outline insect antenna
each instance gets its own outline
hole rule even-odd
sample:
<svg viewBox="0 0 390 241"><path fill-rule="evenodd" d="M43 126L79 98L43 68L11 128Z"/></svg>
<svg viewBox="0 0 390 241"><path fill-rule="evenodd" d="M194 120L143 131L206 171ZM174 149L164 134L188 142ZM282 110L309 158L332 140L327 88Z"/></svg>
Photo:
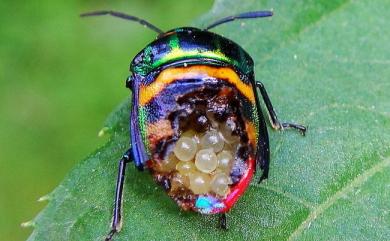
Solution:
<svg viewBox="0 0 390 241"><path fill-rule="evenodd" d="M98 16L107 15L111 15L111 16L120 18L128 20L137 22L146 27L160 34L164 33L162 30L150 23L143 19L130 15L128 15L124 13L108 10L109 11L105 10L101 11L96 11L84 13L79 16L82 17Z"/></svg>
<svg viewBox="0 0 390 241"><path fill-rule="evenodd" d="M258 18L269 17L273 15L273 12L271 11L254 11L252 12L247 12L239 14L226 17L216 21L205 28L204 30L208 30L222 24L233 21L237 19L241 19Z"/></svg>

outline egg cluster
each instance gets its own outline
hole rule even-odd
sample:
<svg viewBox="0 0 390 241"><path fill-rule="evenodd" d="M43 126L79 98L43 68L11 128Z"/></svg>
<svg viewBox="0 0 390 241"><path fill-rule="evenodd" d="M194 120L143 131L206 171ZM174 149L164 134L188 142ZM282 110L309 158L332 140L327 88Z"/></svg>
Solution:
<svg viewBox="0 0 390 241"><path fill-rule="evenodd" d="M235 128L235 122L229 119L223 123L212 123L213 127L203 133L199 133L192 130L188 130L182 134L176 143L171 154L166 159L161 162L160 171L172 172L171 183L171 190L189 189L195 194L202 194L213 193L218 196L225 197L229 192L229 186L232 182L230 174L234 161L235 151L240 140L239 136L232 134Z"/></svg>

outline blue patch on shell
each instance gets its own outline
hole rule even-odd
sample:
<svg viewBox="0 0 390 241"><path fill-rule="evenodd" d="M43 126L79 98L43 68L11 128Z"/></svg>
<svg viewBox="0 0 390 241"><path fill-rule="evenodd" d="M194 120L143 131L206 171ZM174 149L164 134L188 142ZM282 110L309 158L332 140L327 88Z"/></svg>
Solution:
<svg viewBox="0 0 390 241"><path fill-rule="evenodd" d="M220 200L214 197L210 196L200 196L196 199L195 206L199 211L200 213L205 214L209 214L217 212L215 211L217 210L225 208L225 207L224 203L220 202Z"/></svg>

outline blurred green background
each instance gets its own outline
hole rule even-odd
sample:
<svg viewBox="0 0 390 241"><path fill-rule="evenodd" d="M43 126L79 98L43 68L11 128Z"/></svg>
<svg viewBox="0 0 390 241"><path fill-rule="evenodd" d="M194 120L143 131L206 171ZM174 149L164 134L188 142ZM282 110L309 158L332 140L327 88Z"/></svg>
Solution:
<svg viewBox="0 0 390 241"><path fill-rule="evenodd" d="M1 1L0 8L3 12L0 16L0 189L0 240L25 240L31 232L31 228L21 229L20 223L30 220L47 204L37 202L38 198L52 191L64 177L74 164L106 141L103 137L98 139L97 134L107 116L129 93L124 86L124 80L129 75L128 68L133 56L157 35L137 24L107 17L80 19L77 14L90 10L109 9L121 11L145 18L164 30L187 25L194 19L211 8L213 0L191 1L158 0L104 1L56 1L40 0L21 3L14 1Z"/></svg>

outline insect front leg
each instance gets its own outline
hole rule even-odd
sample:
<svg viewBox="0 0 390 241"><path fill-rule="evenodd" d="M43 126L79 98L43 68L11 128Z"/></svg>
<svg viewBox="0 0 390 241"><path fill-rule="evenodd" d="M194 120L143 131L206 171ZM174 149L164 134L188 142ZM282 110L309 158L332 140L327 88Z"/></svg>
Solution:
<svg viewBox="0 0 390 241"><path fill-rule="evenodd" d="M275 112L272 104L270 99L264 86L261 82L257 81L255 83L256 88L261 91L260 92L267 109L272 127L277 130L282 130L286 128L292 128L296 129L302 133L304 136L307 129L305 126L298 124L294 123L280 122Z"/></svg>
<svg viewBox="0 0 390 241"><path fill-rule="evenodd" d="M124 186L125 176L126 164L132 161L133 158L131 158L132 154L132 148L129 148L122 157L119 162L118 174L116 184L116 188L114 206L113 218L112 220L111 229L105 239L107 241L111 240L114 234L120 231L122 224L121 215L123 187Z"/></svg>

